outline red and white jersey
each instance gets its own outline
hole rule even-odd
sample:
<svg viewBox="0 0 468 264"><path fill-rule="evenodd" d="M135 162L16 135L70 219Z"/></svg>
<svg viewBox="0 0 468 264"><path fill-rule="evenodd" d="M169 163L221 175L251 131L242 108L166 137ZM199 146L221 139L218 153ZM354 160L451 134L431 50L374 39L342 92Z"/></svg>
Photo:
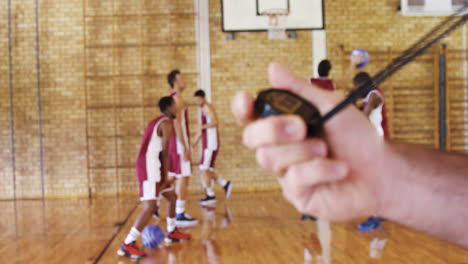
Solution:
<svg viewBox="0 0 468 264"><path fill-rule="evenodd" d="M381 104L370 113L369 118L371 122L376 129L379 135L384 136L382 137L387 138L389 137L387 120L385 103L385 99L383 93L379 88L375 88L375 89L368 93L364 100L363 99L364 107L367 104L370 99L371 95L374 94L380 97L382 101Z"/></svg>
<svg viewBox="0 0 468 264"><path fill-rule="evenodd" d="M162 162L160 159L160 154L163 149L163 139L157 133L159 125L164 121L170 119L164 115L162 115L151 121L145 130L138 157L136 163L136 167L137 175L139 182L149 181L152 182L161 182L161 172Z"/></svg>
<svg viewBox="0 0 468 264"><path fill-rule="evenodd" d="M311 78L309 79L309 83L319 87L326 90L333 91L336 89L336 85L329 79L325 77L321 77L319 78Z"/></svg>
<svg viewBox="0 0 468 264"><path fill-rule="evenodd" d="M209 127L211 128L204 129L202 132L202 143L203 149L214 150L218 150L219 148L219 139L218 128L216 127ZM204 111L204 107L202 107L200 113L200 121L202 126L208 124L210 124L212 121L209 117Z"/></svg>
<svg viewBox="0 0 468 264"><path fill-rule="evenodd" d="M188 147L190 145L189 128L188 111L186 106L183 111L183 115L181 117L177 116L176 119L182 118L182 123L181 121L182 127L183 139ZM171 139L170 150L169 150L171 153L175 152L182 155L184 152L183 144L179 141L180 139L175 136L176 130L175 132L175 128L173 132L175 134L174 135ZM174 98L181 95L175 92L173 92L169 95ZM173 122L173 126L176 121L174 118ZM171 144L175 142L172 141L176 141L176 144Z"/></svg>

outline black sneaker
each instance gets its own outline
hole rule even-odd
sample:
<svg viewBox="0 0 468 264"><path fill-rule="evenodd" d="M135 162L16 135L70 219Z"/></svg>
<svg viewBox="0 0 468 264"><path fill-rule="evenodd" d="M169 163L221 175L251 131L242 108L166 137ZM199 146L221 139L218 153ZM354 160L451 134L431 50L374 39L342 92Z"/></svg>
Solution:
<svg viewBox="0 0 468 264"><path fill-rule="evenodd" d="M214 196L208 196L208 194L205 198L200 200L199 202L201 206L211 206L216 204L216 197Z"/></svg>
<svg viewBox="0 0 468 264"><path fill-rule="evenodd" d="M305 220L309 219L313 221L316 221L317 219L315 217L307 215L302 215L301 220L301 221L305 221Z"/></svg>
<svg viewBox="0 0 468 264"><path fill-rule="evenodd" d="M230 197L232 189L232 182L230 181L228 181L224 187L223 187L225 191L225 199L228 199Z"/></svg>
<svg viewBox="0 0 468 264"><path fill-rule="evenodd" d="M160 219L159 212L159 208L156 208L156 211L152 214L154 215L152 215L155 220L159 221Z"/></svg>
<svg viewBox="0 0 468 264"><path fill-rule="evenodd" d="M179 227L188 227L193 226L198 224L198 220L191 218L188 214L184 213L180 213L182 214L176 214L176 225Z"/></svg>

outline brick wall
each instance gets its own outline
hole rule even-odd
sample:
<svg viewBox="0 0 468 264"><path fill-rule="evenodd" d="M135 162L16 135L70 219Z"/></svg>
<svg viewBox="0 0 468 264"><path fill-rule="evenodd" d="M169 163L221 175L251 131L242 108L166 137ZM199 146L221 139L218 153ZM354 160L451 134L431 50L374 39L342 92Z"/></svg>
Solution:
<svg viewBox="0 0 468 264"><path fill-rule="evenodd" d="M0 180L2 183L0 189L0 197L9 198L13 198L13 173L11 163L11 154L10 113L9 82L8 33L8 22L7 1L0 2L0 51L2 55L0 58L0 143L1 147L0 152Z"/></svg>
<svg viewBox="0 0 468 264"><path fill-rule="evenodd" d="M267 65L274 60L283 64L293 71L303 76L310 76L312 72L312 44L311 33L307 31L298 32L298 39L279 40L269 41L266 32L256 33L236 33L236 41L226 40L226 33L221 32L221 11L220 0L210 0L210 7L211 49L212 99L220 120L221 150L217 159L218 173L224 177L234 179L238 188L252 191L258 189L269 189L276 188L276 179L270 175L263 172L256 166L255 154L243 147L241 140L241 129L236 125L230 110L230 101L237 91L246 90L254 94L260 90L269 87L267 75Z"/></svg>
<svg viewBox="0 0 468 264"><path fill-rule="evenodd" d="M133 1L116 0L96 1L77 1L54 0L39 1L40 89L44 175L43 179L45 197L67 196L110 195L130 193L135 195L137 187L133 165L146 124L159 113L156 106L158 98L169 93L166 75L173 68L180 68L189 84L184 96L188 103L193 135L198 113L193 101L197 76L193 0ZM269 87L266 70L269 61L278 61L301 76L307 77L312 74L312 34L307 31L298 32L298 39L269 41L265 32L236 34L236 40L230 42L221 30L221 8L219 0L210 0L210 21L212 90L213 102L220 119L221 149L217 163L217 171L222 176L236 181L237 190L252 191L278 189L275 178L261 171L256 164L254 154L241 146L241 129L236 125L230 112L230 101L237 90L246 90L254 94L260 89ZM39 198L42 192L39 147L37 62L35 0L18 0L11 3L11 20L12 68L8 67L8 16L7 1L0 3L0 141L2 148L0 152L0 199L12 198L15 188L17 198ZM398 0L370 1L325 0L328 55L334 66L332 73L335 79L342 75L342 61L347 61L347 54L352 48L359 47L369 50L372 63L365 69L373 74L388 62L387 51L391 47L394 57L438 22L440 18L416 18L397 15ZM431 51L392 78L392 91L388 82L381 85L393 106L389 112L394 130L393 139L434 146L435 113L434 70L433 55ZM16 170L14 176L11 163L10 102L13 107ZM442 40L452 49L461 49L461 30ZM192 191L199 191L198 171L195 167L190 187ZM9 70L12 74L13 102L9 98ZM452 69L460 69L461 62L453 62ZM13 189L13 175L17 181ZM344 58L340 44L345 48ZM458 130L457 138L464 134Z"/></svg>

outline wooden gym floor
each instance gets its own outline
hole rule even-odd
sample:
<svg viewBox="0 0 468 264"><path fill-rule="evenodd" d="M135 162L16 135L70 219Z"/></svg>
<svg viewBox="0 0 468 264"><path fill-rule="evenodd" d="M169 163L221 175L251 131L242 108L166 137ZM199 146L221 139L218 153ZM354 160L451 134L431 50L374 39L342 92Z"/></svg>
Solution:
<svg viewBox="0 0 468 264"><path fill-rule="evenodd" d="M200 220L200 225L188 230L194 235L191 241L183 243L177 243L165 248L150 251L150 256L139 261L133 261L116 255L116 251L132 225L135 218L142 207L137 198L110 198L34 201L0 201L0 263L178 263L323 263L409 263L441 263L468 264L468 252L458 247L424 235L391 222L384 222L382 228L376 231L360 233L355 226L361 221L340 224L330 224L325 221L311 222L301 222L299 214L277 193L243 194L234 193L229 202L219 198L217 207L213 210L203 209L197 205L198 196L191 197L188 209L189 213ZM161 210L161 215L166 216L165 210ZM165 220L161 225L165 231Z"/></svg>

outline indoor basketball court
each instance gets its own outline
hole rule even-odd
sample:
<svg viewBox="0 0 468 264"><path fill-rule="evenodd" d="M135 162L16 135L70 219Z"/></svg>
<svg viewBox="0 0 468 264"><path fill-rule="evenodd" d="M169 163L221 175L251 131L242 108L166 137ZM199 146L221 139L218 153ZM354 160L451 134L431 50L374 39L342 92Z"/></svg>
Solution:
<svg viewBox="0 0 468 264"><path fill-rule="evenodd" d="M468 173L468 47L467 40L468 2L463 0L139 0L75 0L7 0L0 4L0 73L0 140L2 147L0 154L0 263L360 263L468 263Z"/></svg>

